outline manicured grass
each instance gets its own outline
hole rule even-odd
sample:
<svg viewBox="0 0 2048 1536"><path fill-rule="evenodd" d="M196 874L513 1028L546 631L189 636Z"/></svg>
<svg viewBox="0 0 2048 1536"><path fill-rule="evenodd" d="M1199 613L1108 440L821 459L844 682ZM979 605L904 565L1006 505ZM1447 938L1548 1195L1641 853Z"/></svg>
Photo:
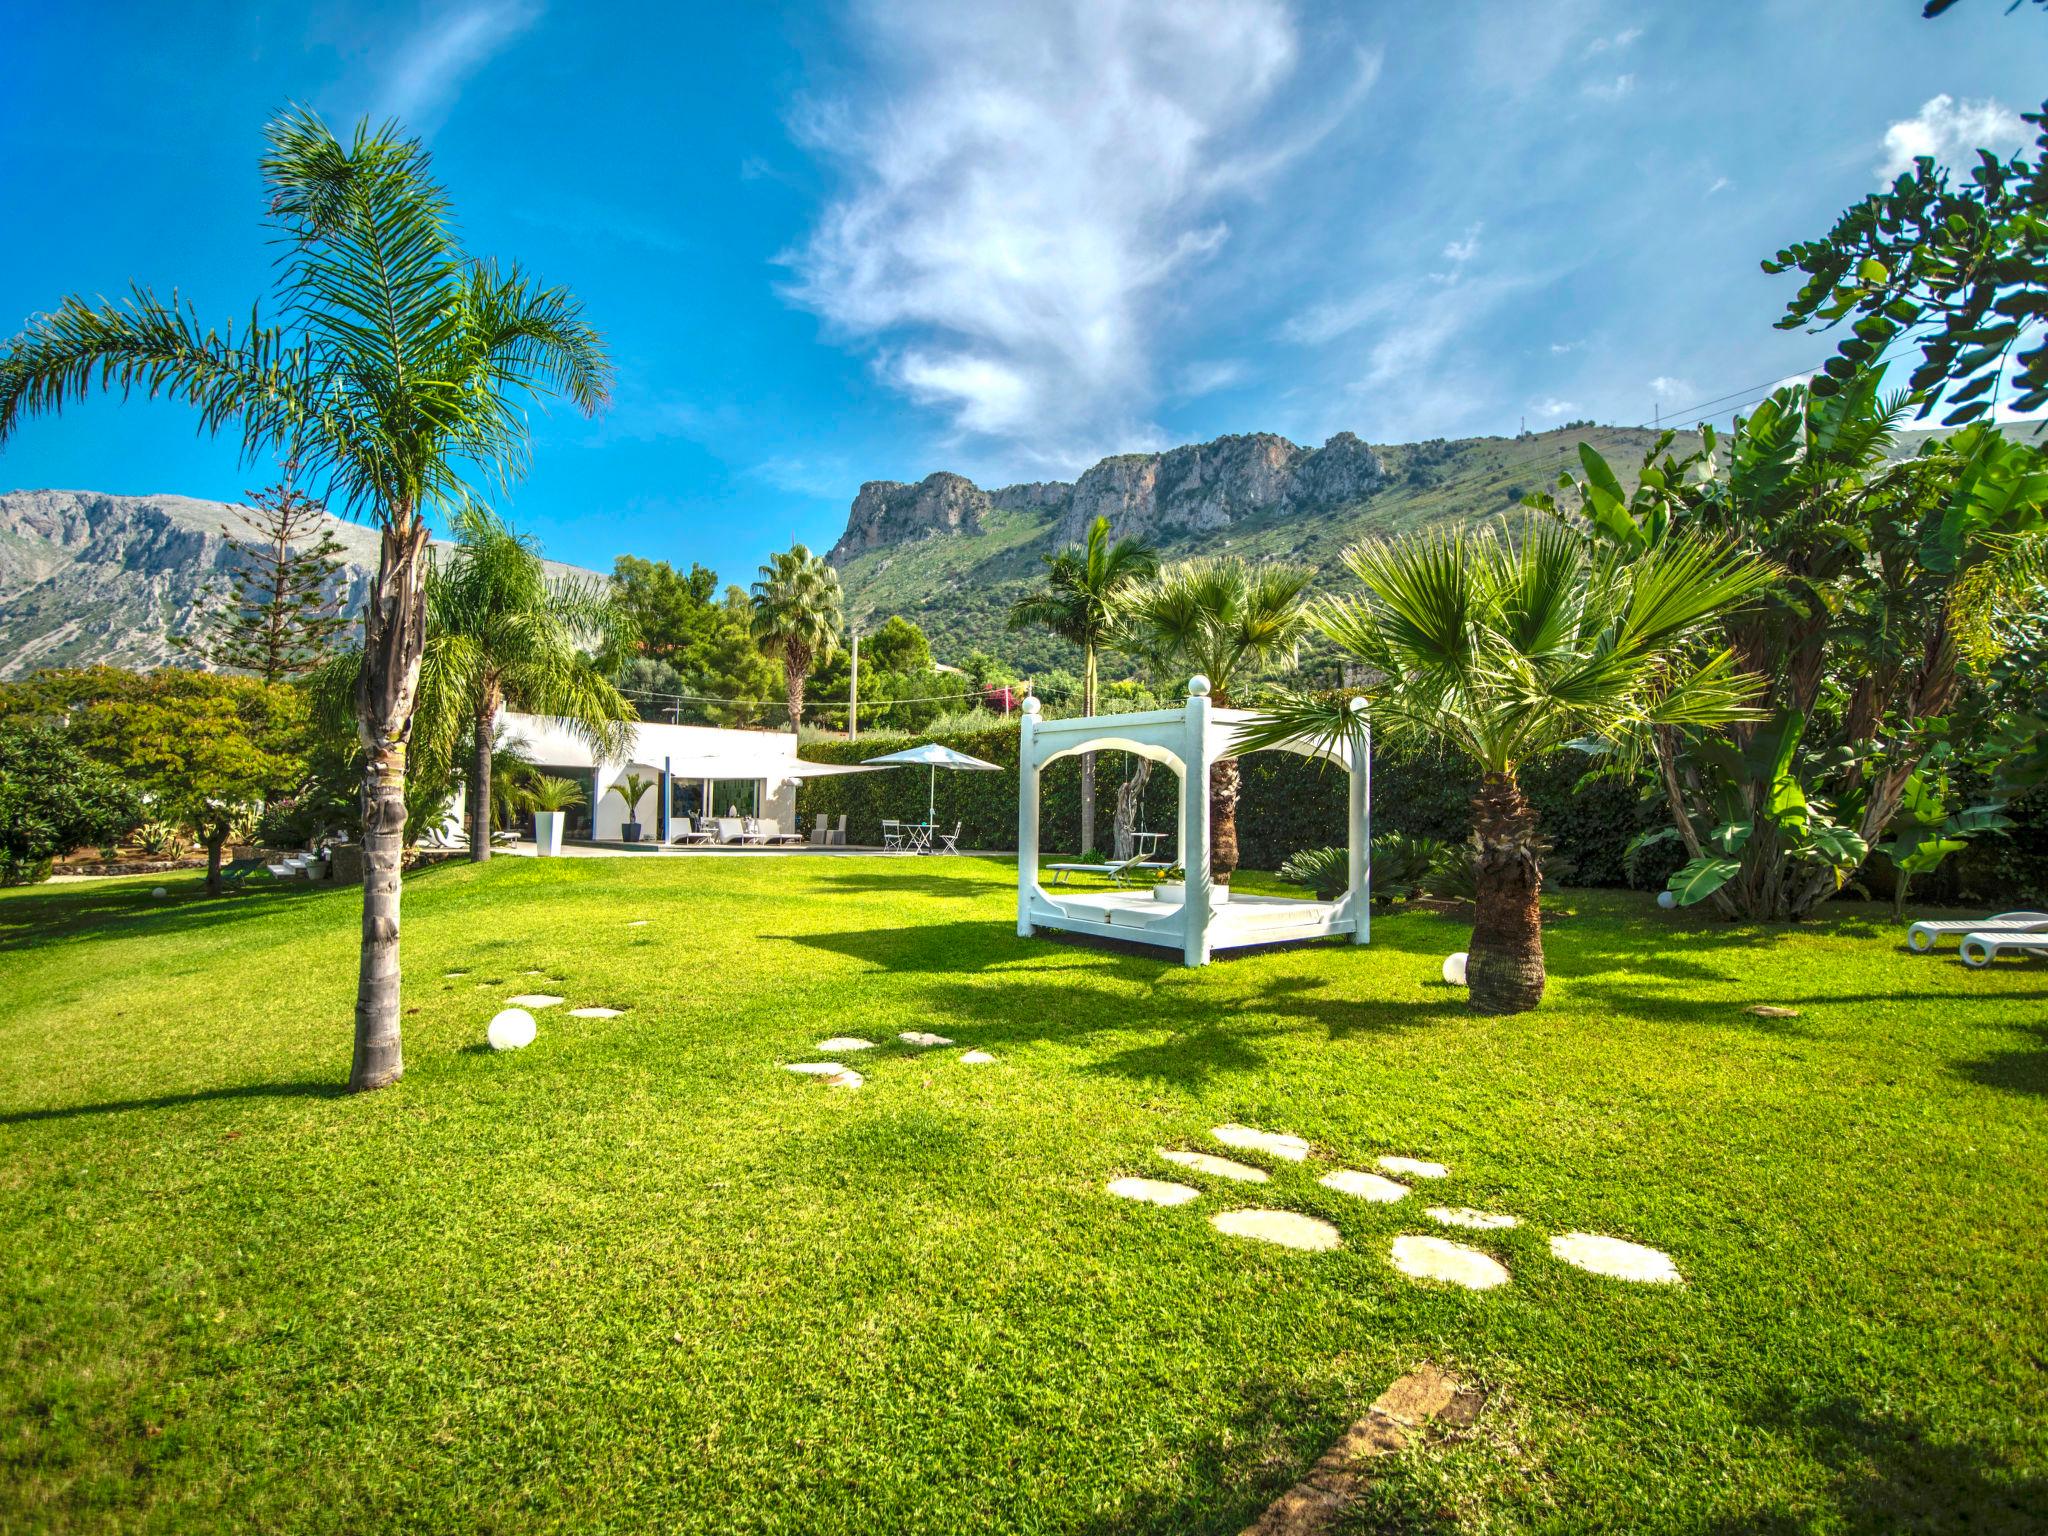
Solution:
<svg viewBox="0 0 2048 1536"><path fill-rule="evenodd" d="M1494 1390L1478 1429L1395 1463L1358 1528L1660 1531L2024 1529L2048 1506L2048 970L2020 961L1984 973L1905 954L1879 913L1847 908L1800 932L1731 929L1617 894L1562 893L1550 934L1551 1000L1522 1019L1471 1018L1436 973L1465 930L1426 912L1376 920L1372 948L1304 947L1183 972L1163 958L1015 937L1011 869L994 861L504 860L423 872L406 889L407 1078L389 1092L345 1097L357 896L284 887L207 901L188 880L152 901L149 880L0 895L0 1529L1235 1533L1399 1373L1428 1358ZM1230 1119L1303 1134L1352 1167L1388 1151L1444 1160L1454 1177L1391 1207L1321 1189L1315 1163L1165 1210L1110 1200L1102 1185L1121 1172L1185 1178L1152 1156ZM1453 1234L1503 1258L1514 1284L1488 1295L1422 1286L1391 1270L1386 1247L1439 1201L1518 1213L1519 1231ZM778 1070L831 1033L889 1039L926 1028L998 1055L994 1067L891 1046L857 1059L868 1086L840 1092ZM1683 1288L1630 1287L1559 1265L1546 1239L1571 1229L1633 1237L1674 1255ZM1341 1252L1295 1254L1218 1235L1207 1215L1259 1202L1321 1214L1343 1230ZM481 1050L484 1023L505 996L563 993L524 1053ZM567 1018L582 1003L630 1008L616 1021ZM1794 1004L1796 1020L1751 1018L1751 1002Z"/></svg>

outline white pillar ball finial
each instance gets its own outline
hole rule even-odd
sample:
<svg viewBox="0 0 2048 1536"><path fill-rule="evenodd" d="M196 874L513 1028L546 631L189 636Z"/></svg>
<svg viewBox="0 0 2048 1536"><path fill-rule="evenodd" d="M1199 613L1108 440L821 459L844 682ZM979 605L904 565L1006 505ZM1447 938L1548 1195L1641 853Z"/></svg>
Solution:
<svg viewBox="0 0 2048 1536"><path fill-rule="evenodd" d="M1210 681L1205 675L1197 673L1190 678L1188 685L1188 692L1191 697L1199 697L1208 696L1211 691Z"/></svg>
<svg viewBox="0 0 2048 1536"><path fill-rule="evenodd" d="M1034 716L1040 714L1042 707L1040 700L1034 695L1028 695L1022 702L1021 709L1024 714Z"/></svg>

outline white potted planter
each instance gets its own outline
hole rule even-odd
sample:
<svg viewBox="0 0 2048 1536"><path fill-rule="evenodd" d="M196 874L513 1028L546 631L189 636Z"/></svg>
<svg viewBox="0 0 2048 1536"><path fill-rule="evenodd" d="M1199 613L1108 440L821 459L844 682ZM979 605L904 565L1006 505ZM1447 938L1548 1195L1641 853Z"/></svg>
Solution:
<svg viewBox="0 0 2048 1536"><path fill-rule="evenodd" d="M566 813L559 811L534 811L536 849L539 856L559 856Z"/></svg>

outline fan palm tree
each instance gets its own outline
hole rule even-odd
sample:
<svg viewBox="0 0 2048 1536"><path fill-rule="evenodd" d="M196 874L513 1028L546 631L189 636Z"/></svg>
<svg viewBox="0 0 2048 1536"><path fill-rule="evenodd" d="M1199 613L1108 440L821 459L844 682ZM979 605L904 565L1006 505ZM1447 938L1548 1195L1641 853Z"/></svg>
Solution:
<svg viewBox="0 0 2048 1536"><path fill-rule="evenodd" d="M625 803L625 820L629 823L637 821L637 808L648 792L656 787L658 781L630 771L611 787Z"/></svg>
<svg viewBox="0 0 2048 1536"><path fill-rule="evenodd" d="M261 168L279 241L281 322L204 328L193 312L138 285L123 305L69 297L14 338L0 357L0 445L31 415L54 411L96 385L174 396L195 406L206 431L236 430L246 457L283 445L311 476L327 479L329 503L370 518L380 530L379 567L365 611L365 658L354 703L364 750L364 903L351 1088L379 1088L401 1076L399 904L407 758L425 630L424 578L429 515L465 500L464 466L505 481L522 468L528 439L524 398L559 391L591 414L606 400L610 371L600 339L569 292L465 256L425 149L394 125L360 125L345 144L311 111L291 110L271 122Z"/></svg>
<svg viewBox="0 0 2048 1536"><path fill-rule="evenodd" d="M791 731L800 730L806 682L814 665L830 659L839 646L844 626L842 589L836 570L799 542L786 551L773 554L760 568L760 579L752 584L751 634L763 653L778 657L783 667Z"/></svg>
<svg viewBox="0 0 2048 1536"><path fill-rule="evenodd" d="M1196 558L1167 565L1130 595L1117 626L1118 647L1146 657L1157 670L1206 675L1214 705L1227 708L1261 668L1291 667L1308 624L1304 595L1314 572L1306 566L1280 562L1251 562L1232 556ZM1211 875L1226 884L1239 864L1235 814L1239 787L1239 763L1235 756L1218 760L1210 770Z"/></svg>
<svg viewBox="0 0 2048 1536"><path fill-rule="evenodd" d="M1379 678L1369 696L1380 738L1447 742L1479 765L1483 778L1473 801L1475 917L1467 970L1470 1007L1482 1013L1518 1013L1539 1003L1545 983L1539 908L1541 842L1534 812L1517 782L1520 766L1575 741L1592 737L1631 749L1656 727L1689 728L1751 718L1760 680L1737 670L1730 650L1709 648L1707 638L1722 619L1767 588L1776 574L1768 564L1709 538L1687 535L1634 555L1594 545L1569 528L1546 520L1528 522L1512 539L1500 528L1474 535L1417 535L1352 547L1342 557L1368 597L1326 599L1311 609L1314 626ZM1349 700L1295 695L1266 710L1239 738L1247 749L1300 738L1324 745L1352 736Z"/></svg>
<svg viewBox="0 0 2048 1536"><path fill-rule="evenodd" d="M490 857L492 746L500 711L506 707L561 719L603 760L620 756L628 747L635 709L609 679L609 661L630 642L630 622L609 589L592 581L550 579L532 542L483 508L471 506L455 517L456 551L446 570L431 567L426 584L427 636L422 675L431 668L436 691L445 690L456 707L421 712L425 750L453 755L454 742L431 738L466 724L472 757L467 777L470 858L481 863Z"/></svg>
<svg viewBox="0 0 2048 1536"><path fill-rule="evenodd" d="M1121 603L1141 580L1157 574L1157 551L1141 541L1128 538L1111 543L1109 518L1098 516L1090 526L1084 545L1041 556L1046 568L1044 587L1016 601L1009 614L1009 629L1039 627L1083 649L1083 713L1092 718L1097 707L1099 649L1111 638ZM1095 753L1082 755L1081 849L1094 848Z"/></svg>

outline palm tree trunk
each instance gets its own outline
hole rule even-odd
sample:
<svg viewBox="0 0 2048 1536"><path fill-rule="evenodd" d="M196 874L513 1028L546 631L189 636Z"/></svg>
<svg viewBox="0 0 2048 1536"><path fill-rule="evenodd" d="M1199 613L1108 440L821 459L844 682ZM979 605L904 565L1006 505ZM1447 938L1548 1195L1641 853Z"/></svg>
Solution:
<svg viewBox="0 0 2048 1536"><path fill-rule="evenodd" d="M1080 846L1084 857L1095 852L1094 833L1096 806L1096 754L1088 751L1081 757L1081 821ZM1088 643L1084 648L1084 715L1093 718L1096 708L1097 660L1094 646Z"/></svg>
<svg viewBox="0 0 2048 1536"><path fill-rule="evenodd" d="M492 853L492 775L495 698L487 686L474 723L474 743L471 773L469 827L471 862L488 862Z"/></svg>
<svg viewBox="0 0 2048 1536"><path fill-rule="evenodd" d="M415 515L405 510L382 533L378 574L365 614L365 653L356 696L359 735L365 751L363 795L364 897L351 1091L375 1089L397 1081L403 1072L400 1032L400 914L407 754L424 639L423 561L428 531Z"/></svg>
<svg viewBox="0 0 2048 1536"><path fill-rule="evenodd" d="M787 704L792 734L799 734L808 672L811 658L807 649L793 645L786 645L783 654Z"/></svg>
<svg viewBox="0 0 2048 1536"><path fill-rule="evenodd" d="M1220 758L1210 766L1211 874L1214 882L1227 884L1238 866L1239 854L1236 821L1236 812L1240 783L1239 761L1235 758Z"/></svg>
<svg viewBox="0 0 2048 1536"><path fill-rule="evenodd" d="M1473 801L1475 825L1475 923L1468 954L1467 974L1470 1008L1483 1014L1506 1014L1532 1010L1542 999L1546 980L1541 938L1539 841L1534 813L1511 772L1486 774Z"/></svg>

